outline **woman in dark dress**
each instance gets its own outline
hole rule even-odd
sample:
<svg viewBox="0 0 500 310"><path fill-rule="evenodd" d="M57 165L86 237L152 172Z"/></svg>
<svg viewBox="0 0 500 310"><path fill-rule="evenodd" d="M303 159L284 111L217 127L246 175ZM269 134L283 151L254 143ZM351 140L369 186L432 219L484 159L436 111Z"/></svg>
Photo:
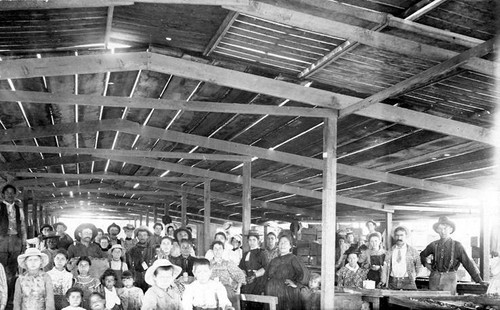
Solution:
<svg viewBox="0 0 500 310"><path fill-rule="evenodd" d="M367 280L371 280L377 282L374 284L379 285L381 278L382 267L384 263L385 257L385 250L381 246L381 233L375 232L368 235L367 240L368 238L369 248L367 252L366 252L368 259L365 266L362 267L369 269L367 276Z"/></svg>
<svg viewBox="0 0 500 310"><path fill-rule="evenodd" d="M259 240L260 235L257 231L249 231L247 236L250 250L244 253L239 265L239 268L245 272L246 276L246 284L241 287L241 294L250 294L261 295L264 291L266 278L264 277L266 268L268 263L266 258L265 251L260 248ZM242 309L246 310L253 309L263 309L263 304L251 302L244 302L242 305Z"/></svg>
<svg viewBox="0 0 500 310"><path fill-rule="evenodd" d="M278 297L278 310L303 309L300 294L300 288L308 283L304 283L304 272L306 269L302 262L294 255L291 252L293 242L291 236L287 235L283 235L279 239L278 247L279 251L279 256L275 258L269 263L266 274L267 279L266 290L266 295L274 296Z"/></svg>

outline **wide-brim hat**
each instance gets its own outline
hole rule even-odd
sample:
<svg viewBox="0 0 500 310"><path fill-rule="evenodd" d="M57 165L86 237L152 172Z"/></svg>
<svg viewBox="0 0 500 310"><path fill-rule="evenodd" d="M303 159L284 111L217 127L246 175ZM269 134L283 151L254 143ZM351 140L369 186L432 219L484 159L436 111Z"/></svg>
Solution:
<svg viewBox="0 0 500 310"><path fill-rule="evenodd" d="M450 226L452 229L452 233L455 231L456 227L454 222L448 219L448 217L444 216L443 216L439 218L438 222L433 225L433 230L437 232L437 226L441 224Z"/></svg>
<svg viewBox="0 0 500 310"><path fill-rule="evenodd" d="M131 231L135 230L135 226L129 223L130 224L128 224L124 226L123 225L123 230L127 230Z"/></svg>
<svg viewBox="0 0 500 310"><path fill-rule="evenodd" d="M189 241L190 240L192 239L192 235L191 231L190 231L185 228L182 227L177 229L174 232L174 236L175 240L179 241L181 240L178 240L177 236L179 232L183 231L187 232L188 236Z"/></svg>
<svg viewBox="0 0 500 310"><path fill-rule="evenodd" d="M181 273L182 272L182 268L176 265L172 264L169 260L165 259L159 259L154 262L152 266L147 269L145 275L145 282L148 284L153 286L155 283L154 279L155 275L154 275L156 270L160 267L167 267L172 266L173 268L173 277L174 279L178 277Z"/></svg>
<svg viewBox="0 0 500 310"><path fill-rule="evenodd" d="M368 226L368 223L372 223L376 228L377 224L373 219L369 219L371 220L366 221L365 226Z"/></svg>
<svg viewBox="0 0 500 310"><path fill-rule="evenodd" d="M121 256L124 256L126 251L124 247L123 246L119 244L116 244L112 246L111 247L108 251L110 257L111 257L113 250L118 249L122 250L121 251Z"/></svg>
<svg viewBox="0 0 500 310"><path fill-rule="evenodd" d="M261 235L259 231L254 229L250 229L252 230L249 230L247 234L244 235L247 237L247 238L253 236L257 238L258 240L261 236Z"/></svg>
<svg viewBox="0 0 500 310"><path fill-rule="evenodd" d="M49 258L47 254L41 252L39 249L35 248L28 248L25 252L25 253L18 256L17 260L19 267L24 268L22 269L27 269L26 263L25 262L26 258L33 256L38 256L41 258L42 262L40 268L43 268L48 265L49 261Z"/></svg>
<svg viewBox="0 0 500 310"><path fill-rule="evenodd" d="M43 224L40 228L40 233L42 232L44 228L49 228L49 231L53 231L54 229L52 225L48 224Z"/></svg>
<svg viewBox="0 0 500 310"><path fill-rule="evenodd" d="M234 235L231 237L231 241L234 239L238 241L240 243L242 243L242 239L241 235L237 234L238 235Z"/></svg>
<svg viewBox="0 0 500 310"><path fill-rule="evenodd" d="M97 229L95 225L90 223L82 223L75 229L74 236L77 241L81 241L80 239L79 233L80 233L85 229L91 229L92 231L92 238L90 239L94 240L97 235Z"/></svg>
<svg viewBox="0 0 500 310"><path fill-rule="evenodd" d="M51 231L47 234L49 235L43 236L43 240L55 238L59 239L60 237L61 236L57 235L57 233L53 231Z"/></svg>
<svg viewBox="0 0 500 310"><path fill-rule="evenodd" d="M116 227L118 230L118 235L121 231L121 227L115 223L112 223L112 224L108 226L107 231L109 235L109 232L112 227Z"/></svg>
<svg viewBox="0 0 500 310"><path fill-rule="evenodd" d="M148 227L143 225L144 226L141 226L135 229L134 234L135 237L137 238L139 232L144 231L146 231L148 234L148 236L152 236L152 232L150 231Z"/></svg>
<svg viewBox="0 0 500 310"><path fill-rule="evenodd" d="M67 225L62 222L56 222L58 223L54 223L53 226L54 230L57 230L57 226L62 225L64 227L64 231L66 231L68 227L67 226Z"/></svg>
<svg viewBox="0 0 500 310"><path fill-rule="evenodd" d="M410 232L408 228L404 226L399 226L395 227L393 231L393 235L395 235L395 232L398 230L404 230L407 237L408 235L409 237Z"/></svg>

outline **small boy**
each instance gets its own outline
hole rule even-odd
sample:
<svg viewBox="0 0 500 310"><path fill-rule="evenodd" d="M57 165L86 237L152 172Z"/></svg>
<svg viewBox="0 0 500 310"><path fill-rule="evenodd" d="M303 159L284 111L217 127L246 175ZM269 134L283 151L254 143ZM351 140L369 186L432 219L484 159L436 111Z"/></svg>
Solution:
<svg viewBox="0 0 500 310"><path fill-rule="evenodd" d="M144 297L143 291L139 288L134 286L133 274L129 271L124 271L122 274L122 282L124 286L121 291L120 298L122 301L122 305L124 310L140 310L142 306L142 301Z"/></svg>
<svg viewBox="0 0 500 310"><path fill-rule="evenodd" d="M85 308L80 307L83 297L83 290L77 287L73 287L69 289L68 290L65 295L67 300L69 304L70 305L66 307L61 310L85 310Z"/></svg>
<svg viewBox="0 0 500 310"><path fill-rule="evenodd" d="M321 276L317 273L311 273L308 285L308 287L301 288L300 293L302 302L305 307L305 310L320 310L321 300L321 287L320 289L321 281Z"/></svg>
<svg viewBox="0 0 500 310"><path fill-rule="evenodd" d="M152 286L145 293L141 310L155 310L159 309L178 310L182 310L181 299L181 293L178 286L174 282L176 277L181 273L182 269L178 266L174 265L167 259L159 259L154 262L152 266L147 269L145 276L146 283Z"/></svg>
<svg viewBox="0 0 500 310"><path fill-rule="evenodd" d="M231 303L228 299L226 289L220 282L210 279L211 271L210 262L204 258L196 258L193 264L193 272L196 280L190 284L186 286L182 301L183 310L190 310L195 308L200 309L214 309L212 308L228 310L234 310Z"/></svg>

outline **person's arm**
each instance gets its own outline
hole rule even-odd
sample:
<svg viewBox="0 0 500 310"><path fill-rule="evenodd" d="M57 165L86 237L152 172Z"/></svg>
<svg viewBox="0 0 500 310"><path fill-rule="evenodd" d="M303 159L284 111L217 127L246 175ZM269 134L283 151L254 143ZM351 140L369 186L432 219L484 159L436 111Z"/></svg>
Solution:
<svg viewBox="0 0 500 310"><path fill-rule="evenodd" d="M429 264L426 263L426 259L428 255L434 254L434 248L433 243L430 243L424 250L420 252L420 259L421 265L425 266L430 269L431 269L429 265Z"/></svg>
<svg viewBox="0 0 500 310"><path fill-rule="evenodd" d="M225 288L220 282L216 282L215 291L216 295L218 299L219 307L223 308L221 309L235 309L233 308L232 308L232 304L227 295L227 292Z"/></svg>
<svg viewBox="0 0 500 310"><path fill-rule="evenodd" d="M415 270L416 274L415 276L419 274L419 273L422 269L424 265L423 265L421 261L421 257L419 255L418 251L415 249L413 249L414 253L414 258Z"/></svg>
<svg viewBox="0 0 500 310"><path fill-rule="evenodd" d="M21 310L22 298L22 290L20 282L20 278L19 277L16 281L15 285L15 289L13 303L13 310Z"/></svg>
<svg viewBox="0 0 500 310"><path fill-rule="evenodd" d="M483 279L481 277L478 269L475 264L469 257L460 243L456 241L452 241L456 243L455 248L456 258L462 263L464 267L470 275L473 280L477 283L483 283Z"/></svg>
<svg viewBox="0 0 500 310"><path fill-rule="evenodd" d="M227 265L227 269L230 276L233 281L238 284L238 287L242 285L241 284L246 282L246 277L244 272L232 262L230 261L228 261Z"/></svg>
<svg viewBox="0 0 500 310"><path fill-rule="evenodd" d="M18 200L19 204L20 219L21 225L21 236L23 253L26 248L27 244L27 230L26 226L24 210L23 206L23 202L20 200Z"/></svg>
<svg viewBox="0 0 500 310"><path fill-rule="evenodd" d="M344 272L343 272L345 267L342 267L337 273L337 284L339 287L343 287L344 277Z"/></svg>
<svg viewBox="0 0 500 310"><path fill-rule="evenodd" d="M142 303L141 310L156 310L158 305L157 304L157 296L151 291L153 290L149 290L144 294L144 298L140 299L142 300Z"/></svg>
<svg viewBox="0 0 500 310"><path fill-rule="evenodd" d="M185 310L192 310L193 308L193 302L194 296L192 288L192 284L185 286L185 289L182 298L182 309Z"/></svg>
<svg viewBox="0 0 500 310"><path fill-rule="evenodd" d="M390 261L392 256L392 252L391 251L387 251L385 257L382 268L380 284L381 287L388 287L388 280L390 272Z"/></svg>
<svg viewBox="0 0 500 310"><path fill-rule="evenodd" d="M0 266L0 310L4 310L5 309L8 297L8 289L5 271L3 266L1 263Z"/></svg>
<svg viewBox="0 0 500 310"><path fill-rule="evenodd" d="M44 277L46 294L45 301L45 310L55 310L53 287L52 281L49 275L45 273Z"/></svg>

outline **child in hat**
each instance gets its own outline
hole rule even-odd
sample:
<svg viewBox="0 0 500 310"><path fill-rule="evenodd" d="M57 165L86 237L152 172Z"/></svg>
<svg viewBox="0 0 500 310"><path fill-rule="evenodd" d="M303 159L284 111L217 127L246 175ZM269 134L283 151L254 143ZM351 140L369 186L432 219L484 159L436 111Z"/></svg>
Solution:
<svg viewBox="0 0 500 310"><path fill-rule="evenodd" d="M106 302L104 307L109 310L119 310L123 309L121 305L121 301L119 297L119 290L115 286L117 279L115 272L111 269L107 269L100 278Z"/></svg>
<svg viewBox="0 0 500 310"><path fill-rule="evenodd" d="M100 285L100 281L89 274L91 264L91 260L86 256L83 256L78 259L77 266L78 275L76 276L74 286L82 289L84 293L83 304L83 308L88 308L90 294L95 291L98 287Z"/></svg>
<svg viewBox="0 0 500 310"><path fill-rule="evenodd" d="M141 310L152 310L161 309L178 310L182 309L181 298L182 294L178 286L173 282L180 274L182 270L179 266L173 265L169 260L163 259L158 259L153 264L146 272L145 277L145 282L153 287L148 289L144 296L143 303Z"/></svg>
<svg viewBox="0 0 500 310"><path fill-rule="evenodd" d="M122 275L122 281L124 286L120 293L120 298L122 301L122 305L124 310L140 310L142 306L142 303L144 296L142 289L134 286L134 282L133 275L130 271L124 271Z"/></svg>
<svg viewBox="0 0 500 310"><path fill-rule="evenodd" d="M73 283L73 277L72 273L68 272L65 268L68 260L68 253L63 249L59 249L56 253L54 257L54 268L46 273L51 277L53 288L55 306L55 310L59 310L66 306L67 306L67 298L66 294L68 290L72 287Z"/></svg>
<svg viewBox="0 0 500 310"><path fill-rule="evenodd" d="M114 244L109 251L110 258L109 259L109 267L115 272L117 280L116 285L116 287L120 288L123 287L122 278L122 274L123 272L128 270L128 266L126 262L124 262L125 249L119 244Z"/></svg>
<svg viewBox="0 0 500 310"><path fill-rule="evenodd" d="M186 286L183 296L182 303L183 309L215 309L234 310L230 301L227 296L226 288L218 281L210 280L211 272L210 262L204 258L197 258L194 263L193 272L196 280L190 284Z"/></svg>
<svg viewBox="0 0 500 310"><path fill-rule="evenodd" d="M85 310L85 308L82 308L81 305L83 298L83 292L80 288L74 287L72 287L67 291L65 295L68 303L70 305L62 309L63 310Z"/></svg>
<svg viewBox="0 0 500 310"><path fill-rule="evenodd" d="M24 254L19 255L17 259L19 267L27 271L18 277L15 284L14 305L14 310L31 310L35 309L40 310L54 310L54 300L52 280L49 275L48 275L41 269L47 265L49 259L47 255L43 253L38 249L34 248L28 248Z"/></svg>

